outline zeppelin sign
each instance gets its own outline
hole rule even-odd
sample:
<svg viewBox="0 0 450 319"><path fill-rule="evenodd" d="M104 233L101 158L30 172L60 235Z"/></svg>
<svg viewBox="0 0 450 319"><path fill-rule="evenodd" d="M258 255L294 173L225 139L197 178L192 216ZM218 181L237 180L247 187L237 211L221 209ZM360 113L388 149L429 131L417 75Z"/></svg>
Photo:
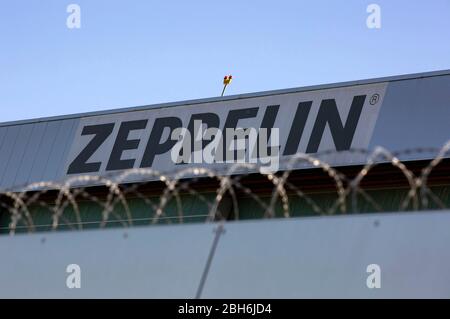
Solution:
<svg viewBox="0 0 450 319"><path fill-rule="evenodd" d="M278 151L273 153L280 159L286 159L299 152L313 154L324 151L338 151L342 153L352 148L367 148L371 138L383 100L387 83L376 83L344 88L338 88L246 98L242 99L185 105L88 117L80 120L69 154L66 169L66 175L85 174L101 174L134 168L151 168L158 171L169 172L180 169L180 163L174 160L173 151L179 141L173 136L176 130L184 129L184 133L200 139L202 150L212 145L215 139L219 141L217 133L207 138L193 129L198 122L205 129L214 129L218 132L254 128L258 133L262 128L268 131L267 138ZM222 169L234 161L220 161L216 159L203 164L215 169ZM335 164L346 164L349 160L349 156L334 156ZM199 164L186 161L182 167ZM224 133L219 140L226 140Z"/></svg>
<svg viewBox="0 0 450 319"><path fill-rule="evenodd" d="M334 167L366 164L369 155L355 150L366 149L370 152L379 146L396 153L400 161L429 160L435 158L440 150L450 139L450 70L440 71L350 82L215 98L62 116L5 123L0 123L0 190L22 189L25 185L46 181L64 181L68 178L77 185L95 185L97 178L85 179L79 177L85 175L108 176L114 179L120 176L125 183L152 180L152 170L167 175L182 171L185 178L193 168L204 167L221 175L308 168L314 167L317 162L303 160L304 154L321 160ZM135 169L145 169L145 174L135 174Z"/></svg>

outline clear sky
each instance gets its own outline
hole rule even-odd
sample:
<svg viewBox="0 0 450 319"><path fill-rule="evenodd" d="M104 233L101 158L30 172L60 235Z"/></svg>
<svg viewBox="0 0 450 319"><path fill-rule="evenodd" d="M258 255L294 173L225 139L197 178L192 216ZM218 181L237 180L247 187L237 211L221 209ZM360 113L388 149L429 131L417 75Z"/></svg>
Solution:
<svg viewBox="0 0 450 319"><path fill-rule="evenodd" d="M340 0L276 0L185 1L113 0L0 0L0 122L22 119L159 103L216 96L221 93L223 75L232 74L234 79L226 95L428 71L450 69L450 0L415 1L411 0ZM81 7L81 29L69 29L66 24L67 6L73 2ZM366 7L373 2L381 7L381 29L368 29Z"/></svg>

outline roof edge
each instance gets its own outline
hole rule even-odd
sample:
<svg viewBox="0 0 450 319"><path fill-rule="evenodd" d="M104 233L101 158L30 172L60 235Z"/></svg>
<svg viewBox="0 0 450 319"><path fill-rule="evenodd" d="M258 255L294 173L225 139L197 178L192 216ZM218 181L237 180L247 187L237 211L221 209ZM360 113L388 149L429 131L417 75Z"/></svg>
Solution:
<svg viewBox="0 0 450 319"><path fill-rule="evenodd" d="M327 84L323 84L301 87L290 88L239 94L221 97L214 97L179 101L154 104L148 105L119 108L88 112L37 118L4 122L0 123L0 127L12 126L35 123L62 120L121 113L154 109L207 103L252 98L293 93L352 86L378 83L383 82L391 82L424 78L450 75L450 69L443 70L415 73L401 75L381 77L368 79L338 82Z"/></svg>

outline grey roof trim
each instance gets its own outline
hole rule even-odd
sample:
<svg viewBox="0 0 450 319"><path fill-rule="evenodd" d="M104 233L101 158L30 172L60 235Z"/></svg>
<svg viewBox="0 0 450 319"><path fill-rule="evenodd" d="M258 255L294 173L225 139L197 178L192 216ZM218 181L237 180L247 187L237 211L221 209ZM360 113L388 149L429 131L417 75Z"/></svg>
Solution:
<svg viewBox="0 0 450 319"><path fill-rule="evenodd" d="M130 107L121 108L65 115L14 121L0 123L0 127L20 125L34 123L62 120L102 115L128 112L162 108L215 102L235 100L248 98L261 97L271 95L277 95L334 88L350 86L363 85L384 82L390 82L408 80L440 76L446 76L450 75L450 69L444 70L409 74L360 80L342 82L293 88L257 92L233 95L222 97L217 97L197 99L174 102L162 103L150 105Z"/></svg>

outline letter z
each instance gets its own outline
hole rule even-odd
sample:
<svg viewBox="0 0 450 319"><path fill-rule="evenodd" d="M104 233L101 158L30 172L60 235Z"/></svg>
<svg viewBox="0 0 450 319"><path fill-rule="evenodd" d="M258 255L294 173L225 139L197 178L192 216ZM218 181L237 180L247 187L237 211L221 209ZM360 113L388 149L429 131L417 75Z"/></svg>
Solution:
<svg viewBox="0 0 450 319"><path fill-rule="evenodd" d="M86 163L89 159L108 137L112 132L114 128L114 123L108 123L99 125L85 126L82 131L81 135L95 135L86 146L73 161L68 168L67 174L74 174L95 172L99 171L102 162L98 162Z"/></svg>

